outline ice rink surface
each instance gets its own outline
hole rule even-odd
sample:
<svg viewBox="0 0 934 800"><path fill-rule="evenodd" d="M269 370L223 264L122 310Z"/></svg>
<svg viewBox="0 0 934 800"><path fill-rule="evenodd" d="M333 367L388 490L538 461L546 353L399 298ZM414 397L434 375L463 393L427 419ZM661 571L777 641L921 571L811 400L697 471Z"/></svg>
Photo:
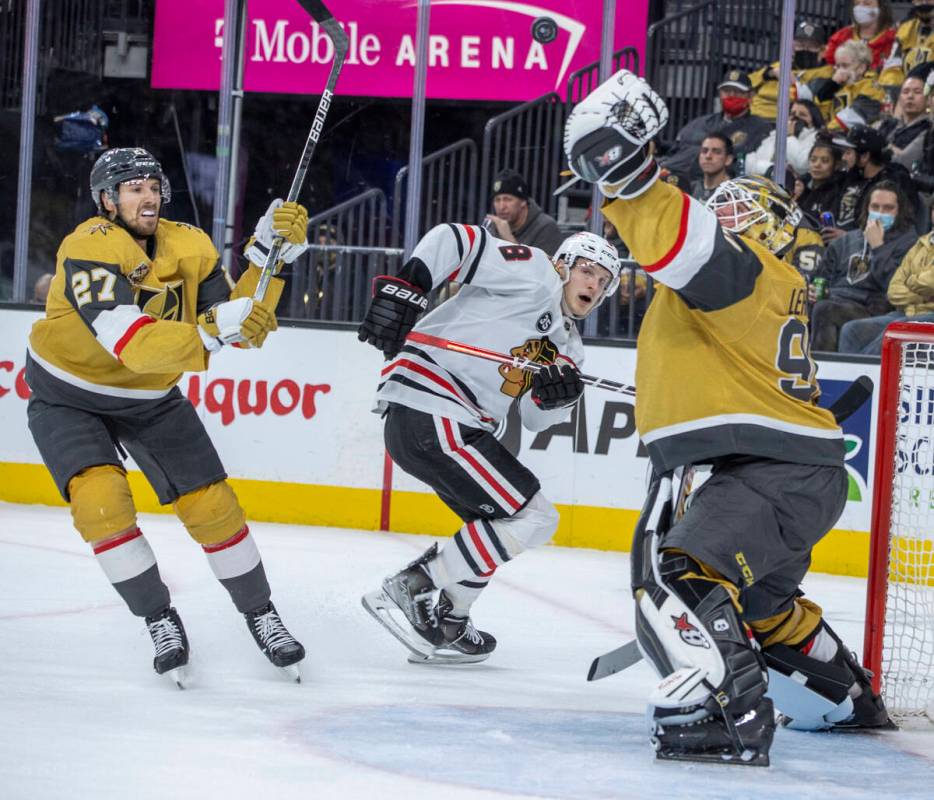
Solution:
<svg viewBox="0 0 934 800"><path fill-rule="evenodd" d="M302 684L289 683L262 657L198 548L171 515L140 517L187 629L193 652L187 691L151 671L152 645L143 623L127 612L71 524L68 509L0 504L0 798L8 800L59 798L185 798L235 800L278 798L580 798L928 798L934 785L934 726L875 735L811 734L778 730L769 768L656 763L643 726L644 700L655 678L644 664L591 685L584 680L591 659L632 637L627 555L549 547L529 552L502 568L473 611L475 622L498 637L499 647L485 664L445 668L409 665L403 648L369 617L358 598L429 545L427 537L258 523L252 524L283 619L308 651ZM815 575L804 586L855 650L861 647L864 593L862 580Z"/></svg>

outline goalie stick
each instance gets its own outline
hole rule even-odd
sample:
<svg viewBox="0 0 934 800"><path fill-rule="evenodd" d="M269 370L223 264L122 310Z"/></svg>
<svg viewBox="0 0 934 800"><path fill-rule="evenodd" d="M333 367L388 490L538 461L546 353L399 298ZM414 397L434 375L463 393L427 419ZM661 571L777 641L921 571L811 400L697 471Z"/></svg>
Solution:
<svg viewBox="0 0 934 800"><path fill-rule="evenodd" d="M594 659L588 671L587 681L596 681L627 669L640 661L643 657L638 647L637 640L634 639ZM858 410L871 397L874 386L872 380L864 375L856 379L832 405L829 409L834 416L836 422L841 423ZM676 509L683 509L687 494L690 490L690 485L683 479Z"/></svg>
<svg viewBox="0 0 934 800"><path fill-rule="evenodd" d="M525 358L513 356L416 331L412 331L407 335L407 340L414 343L422 344L508 365L512 367L536 372L543 368L543 365ZM636 387L581 373L580 379L584 384L635 397Z"/></svg>
<svg viewBox="0 0 934 800"><path fill-rule="evenodd" d="M321 0L297 0L302 7L327 33L334 47L334 57L326 85L321 95L309 132L299 164L296 170L286 201L293 202L297 200L306 176L310 162L319 138L333 98L333 93L341 71L348 48L348 37ZM263 300L277 260L284 241L283 237L276 237L264 263L253 297L257 301Z"/></svg>

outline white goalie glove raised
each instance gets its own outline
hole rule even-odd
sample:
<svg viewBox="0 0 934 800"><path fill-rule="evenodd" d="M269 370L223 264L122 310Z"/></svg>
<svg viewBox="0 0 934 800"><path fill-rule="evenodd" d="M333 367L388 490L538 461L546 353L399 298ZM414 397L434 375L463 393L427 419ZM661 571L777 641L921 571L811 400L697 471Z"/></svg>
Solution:
<svg viewBox="0 0 934 800"><path fill-rule="evenodd" d="M652 155L651 142L668 121L668 111L664 102L646 81L627 70L620 70L596 89L575 107L567 121L564 133L564 150L571 169L577 178L598 185L607 197L631 198L643 193L657 178L659 169Z"/></svg>

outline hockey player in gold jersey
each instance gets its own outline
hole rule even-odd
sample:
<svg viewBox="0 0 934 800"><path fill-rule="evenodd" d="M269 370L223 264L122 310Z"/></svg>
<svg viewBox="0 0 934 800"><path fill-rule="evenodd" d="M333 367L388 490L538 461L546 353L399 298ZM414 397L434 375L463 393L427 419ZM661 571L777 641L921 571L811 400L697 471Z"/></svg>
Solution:
<svg viewBox="0 0 934 800"><path fill-rule="evenodd" d="M843 436L831 412L816 405L819 391L808 345L806 286L801 274L772 251L777 243L760 228L747 237L735 220L773 210L737 202L711 210L657 178L653 139L668 119L665 104L644 80L623 69L577 105L566 123L564 146L572 171L580 178L599 185L607 200L602 212L658 287L638 340L636 422L655 472L633 542L633 577L639 645L662 679L648 703L658 757L766 765L774 731L773 702L791 726L808 729L887 725L887 713L864 671L822 617L820 607L800 594L799 585L809 566L811 549L837 521L847 497ZM672 523L672 472L698 463L712 465L711 476L691 498L682 516ZM782 221L773 216L768 226L775 231Z"/></svg>
<svg viewBox="0 0 934 800"><path fill-rule="evenodd" d="M260 347L268 333L276 328L275 308L283 283L275 277L263 303L251 299L265 255L277 235L285 237L282 260L290 263L306 249L307 211L297 204L275 201L259 223L246 253L252 264L234 287L207 235L196 227L163 219L160 213L172 194L159 162L143 148L115 148L101 155L91 171L91 193L99 214L80 224L61 244L44 318L35 323L29 339L26 376L32 392L28 407L29 427L45 463L72 512L75 528L91 547L104 572L133 614L145 618L155 648L154 669L180 680L190 652L183 624L161 579L153 552L139 528L122 458L129 452L148 479L162 504L170 503L193 539L201 545L214 572L245 619L255 641L272 663L296 675L305 650L286 630L272 602L260 555L218 456L196 412L176 386L182 372L206 370L209 356L224 346Z"/></svg>

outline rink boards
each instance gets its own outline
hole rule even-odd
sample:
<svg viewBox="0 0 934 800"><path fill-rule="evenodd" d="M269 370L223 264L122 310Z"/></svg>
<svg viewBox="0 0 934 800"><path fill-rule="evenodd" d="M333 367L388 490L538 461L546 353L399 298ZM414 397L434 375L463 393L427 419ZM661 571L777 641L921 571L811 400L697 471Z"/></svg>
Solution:
<svg viewBox="0 0 934 800"><path fill-rule="evenodd" d="M370 411L382 357L377 351L358 342L353 330L324 328L280 328L259 352L226 349L213 359L208 373L184 376L179 387L196 406L216 445L249 517L262 520L367 529L380 528L381 512L388 508L391 530L450 535L460 523L423 484L396 469L388 482L380 418ZM540 477L545 495L559 506L562 518L555 544L626 551L643 497L647 462L635 432L632 400L621 395L589 389L572 421L539 434L509 430L521 438L520 458ZM0 319L0 500L24 503L63 504L36 451L26 425L28 388L22 378L28 330L38 313L4 309ZM866 406L846 423L850 499L837 527L815 550L814 565L819 571L862 576L867 570L875 403ZM634 384L635 350L631 347L587 346L585 372ZM878 378L878 365L827 361L818 364L824 395L830 400L861 373ZM131 482L140 510L161 511L152 491L131 463Z"/></svg>

